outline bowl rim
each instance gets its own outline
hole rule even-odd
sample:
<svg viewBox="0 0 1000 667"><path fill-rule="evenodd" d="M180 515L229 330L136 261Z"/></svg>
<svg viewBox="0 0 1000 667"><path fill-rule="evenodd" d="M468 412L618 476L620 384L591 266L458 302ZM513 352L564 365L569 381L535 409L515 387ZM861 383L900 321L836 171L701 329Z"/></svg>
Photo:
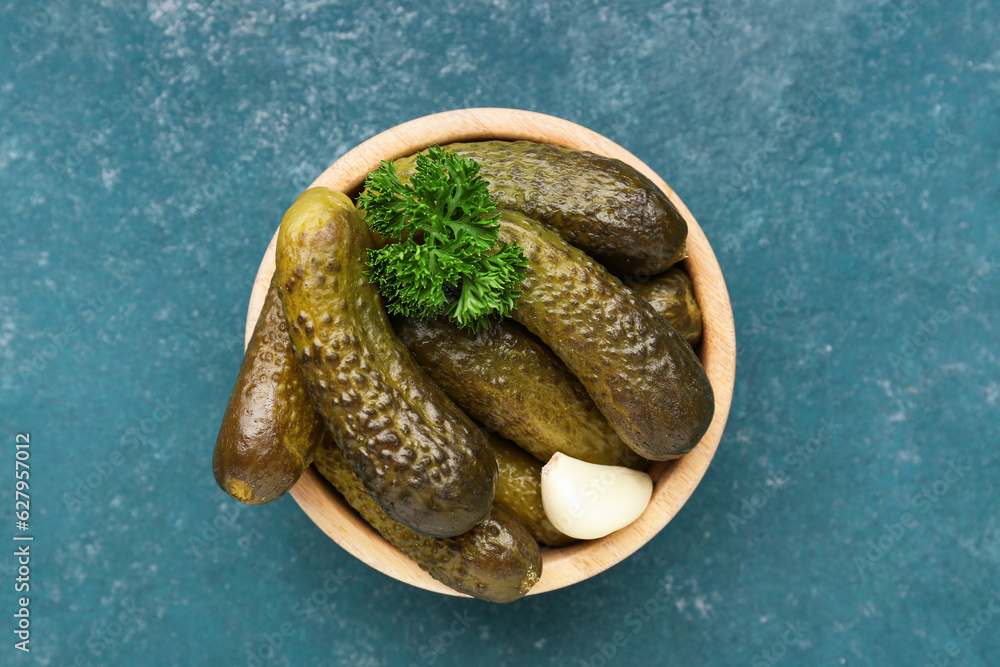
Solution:
<svg viewBox="0 0 1000 667"><path fill-rule="evenodd" d="M684 262L703 313L704 329L699 354L716 396L713 422L697 446L681 459L654 464L650 471L655 483L652 499L643 514L632 524L603 538L559 548L543 549L543 573L528 595L556 590L599 574L633 554L663 529L683 506L701 480L715 454L729 414L735 381L736 335L730 299L718 261L698 222L674 191L650 167L615 142L581 125L553 116L525 110L498 108L467 108L431 114L395 126L371 137L343 155L315 179L309 187L325 186L352 196L358 193L366 175L378 167L380 161L408 156L431 145L491 139L526 140L557 144L622 160L650 178L669 198L688 223L688 257ZM361 519L311 466L292 489L290 494L317 526L348 552L371 567L398 580L432 592L467 597L432 578ZM244 345L248 345L274 270L275 232L258 269L249 300Z"/></svg>

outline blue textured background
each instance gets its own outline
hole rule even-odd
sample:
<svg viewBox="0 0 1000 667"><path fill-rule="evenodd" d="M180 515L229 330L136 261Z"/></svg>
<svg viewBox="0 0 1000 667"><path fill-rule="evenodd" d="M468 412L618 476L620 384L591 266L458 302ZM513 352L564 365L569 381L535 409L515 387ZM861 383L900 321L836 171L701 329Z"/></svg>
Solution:
<svg viewBox="0 0 1000 667"><path fill-rule="evenodd" d="M1 471L0 630L2 664L423 665L505 664L998 665L1000 646L999 266L1000 27L996 2L945 0L607 3L579 0L425 3L288 2L89 1L4 2L0 30L0 239ZM667 179L701 222L727 276L739 333L740 357L733 412L716 460L693 498L667 529L628 561L583 584L502 607L438 596L397 583L348 556L314 527L290 498L241 512L216 486L210 470L210 450L239 364L246 302L258 261L284 209L321 170L356 143L392 125L427 113L467 106L507 106L541 111L576 121L619 141ZM13 437L26 430L32 441L32 653L13 650Z"/></svg>

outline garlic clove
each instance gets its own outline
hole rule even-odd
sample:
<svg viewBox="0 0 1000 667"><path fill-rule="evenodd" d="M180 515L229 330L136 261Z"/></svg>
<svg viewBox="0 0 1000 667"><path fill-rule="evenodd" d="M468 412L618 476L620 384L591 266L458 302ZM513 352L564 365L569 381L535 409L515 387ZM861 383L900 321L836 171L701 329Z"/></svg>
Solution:
<svg viewBox="0 0 1000 667"><path fill-rule="evenodd" d="M571 537L579 539L596 539L607 535L628 525L641 515L650 501L653 485L649 474L624 467L593 464L557 452L543 468L541 478L543 508L548 519L558 530Z"/></svg>

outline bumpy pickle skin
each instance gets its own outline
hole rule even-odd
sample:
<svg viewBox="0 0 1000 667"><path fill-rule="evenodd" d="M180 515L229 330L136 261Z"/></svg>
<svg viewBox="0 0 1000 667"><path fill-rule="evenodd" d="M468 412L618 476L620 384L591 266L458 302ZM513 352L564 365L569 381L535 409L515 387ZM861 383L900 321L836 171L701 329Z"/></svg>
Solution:
<svg viewBox="0 0 1000 667"><path fill-rule="evenodd" d="M710 424L714 413L714 393L702 365L687 342L650 306L594 260L546 228L518 213L501 211L499 241L521 245L529 262L514 318L544 341L578 378L617 433L635 452L650 460L668 460L684 455L698 443Z"/></svg>
<svg viewBox="0 0 1000 667"><path fill-rule="evenodd" d="M497 460L499 472L499 478L496 496L496 503L504 507L523 525L527 528L537 541L555 547L567 546L577 541L561 532L548 520L543 508L541 492L541 480L542 464L516 444L490 431L488 435L488 442Z"/></svg>
<svg viewBox="0 0 1000 667"><path fill-rule="evenodd" d="M524 141L485 141L447 144L446 148L480 163L482 177L489 182L490 195L500 208L518 211L556 231L571 244L582 249L615 273L661 272L686 256L687 224L683 217L662 191L645 176L624 162L585 151L575 151L561 146ZM397 171L405 181L415 169L415 155L395 161Z"/></svg>
<svg viewBox="0 0 1000 667"><path fill-rule="evenodd" d="M392 519L417 532L436 537L454 536L467 531L489 514L496 487L497 464L479 429L447 396L421 368L393 332L377 290L364 275L367 249L373 246L370 231L346 196L323 187L305 191L286 212L279 230L276 254L276 283L286 320L293 350L314 405L368 491Z"/></svg>
<svg viewBox="0 0 1000 667"><path fill-rule="evenodd" d="M486 601L505 603L523 597L540 578L542 570L540 549L532 536L505 508L495 505L482 521L461 535L445 538L436 538L420 534L391 519L371 497L355 475L342 450L328 438L320 447L315 458L315 467L337 490L354 510L389 542L399 549L437 580L458 591Z"/></svg>
<svg viewBox="0 0 1000 667"><path fill-rule="evenodd" d="M445 318L424 322L396 315L392 322L400 338L431 376L469 415L513 441L544 463L557 451L593 463L643 468L647 463L624 443L598 409L584 387L553 352L521 325L506 318L475 332L463 331Z"/></svg>
<svg viewBox="0 0 1000 667"><path fill-rule="evenodd" d="M292 487L312 461L315 450L325 427L313 407L292 352L280 301L272 281L226 408L213 455L213 471L219 486L235 499L250 505L268 503L283 495Z"/></svg>
<svg viewBox="0 0 1000 667"><path fill-rule="evenodd" d="M702 314L695 297L693 282L682 268L676 266L647 280L627 283L641 298L647 302L678 331L693 348L700 342L703 328Z"/></svg>

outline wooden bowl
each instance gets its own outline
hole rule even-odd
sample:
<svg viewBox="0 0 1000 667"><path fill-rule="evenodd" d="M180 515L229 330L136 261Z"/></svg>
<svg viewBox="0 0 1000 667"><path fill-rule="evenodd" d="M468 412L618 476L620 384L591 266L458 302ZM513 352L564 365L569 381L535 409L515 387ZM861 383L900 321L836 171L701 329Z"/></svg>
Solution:
<svg viewBox="0 0 1000 667"><path fill-rule="evenodd" d="M655 483L652 499L644 513L630 525L602 539L577 543L568 547L543 550L543 576L528 594L537 594L577 583L601 572L631 555L661 530L682 507L704 475L720 441L729 412L734 385L736 354L734 323L729 297L718 262L700 226L674 191L645 164L616 143L580 125L547 115L514 109L482 108L450 111L427 116L398 125L367 140L340 158L314 181L310 187L325 186L355 197L368 174L377 168L380 160L392 160L412 154L434 144L494 139L545 142L588 151L624 161L649 177L671 200L685 218L689 228L687 269L693 280L697 299L703 312L704 332L699 354L715 393L714 419L701 442L680 460L655 464L650 471ZM443 594L461 595L428 575L363 521L311 467L290 492L307 515L330 537L351 554L381 572L408 584ZM274 270L276 233L259 267L250 298L245 338L249 342Z"/></svg>

